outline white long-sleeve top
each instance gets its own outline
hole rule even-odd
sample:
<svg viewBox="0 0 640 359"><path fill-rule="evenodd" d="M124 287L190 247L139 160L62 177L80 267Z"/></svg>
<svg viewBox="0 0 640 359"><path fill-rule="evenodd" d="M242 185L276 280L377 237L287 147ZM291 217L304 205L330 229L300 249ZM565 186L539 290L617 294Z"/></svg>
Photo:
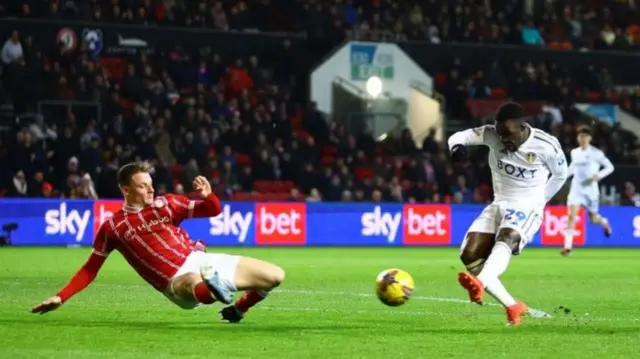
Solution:
<svg viewBox="0 0 640 359"><path fill-rule="evenodd" d="M569 176L573 177L571 183L571 190L574 191L595 193L599 192L598 182L594 181L590 181L595 176L601 179L611 174L614 170L614 166L601 150L592 146L585 147L587 148L578 147L572 150L570 154Z"/></svg>
<svg viewBox="0 0 640 359"><path fill-rule="evenodd" d="M544 205L560 190L568 177L568 168L566 158L557 139L551 135L539 129L531 128L531 133L528 139L520 146L516 152L510 152L505 149L493 125L486 125L479 127L457 132L448 139L448 145L451 150L456 145L472 146L477 145L487 145L490 150L488 159L491 170L495 201L507 200L512 201L529 201L533 204Z"/></svg>

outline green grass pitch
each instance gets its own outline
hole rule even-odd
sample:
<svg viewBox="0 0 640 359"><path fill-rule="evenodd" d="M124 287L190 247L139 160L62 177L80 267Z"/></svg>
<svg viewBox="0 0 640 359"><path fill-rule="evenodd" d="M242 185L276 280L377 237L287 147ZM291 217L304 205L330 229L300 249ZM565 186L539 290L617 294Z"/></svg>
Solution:
<svg viewBox="0 0 640 359"><path fill-rule="evenodd" d="M84 261L89 252L88 248L0 248L0 358L136 358L415 358L564 358L637 358L637 346L640 339L640 250L578 249L571 258L561 257L556 249L526 249L522 255L514 258L503 280L508 289L531 306L554 315L549 319L527 318L521 327L506 327L503 308L493 305L481 307L464 302L466 295L458 285L455 276L460 269L457 249L411 248L253 248L249 249L223 248L218 251L258 257L280 264L287 272L287 279L282 287L249 313L242 324L227 324L219 321L218 305L187 311L177 308L138 277L116 252L110 257L95 283L57 311L42 316L29 314L30 307L56 292ZM415 297L403 307L386 308L374 296L373 289L376 276L382 269L397 267L410 271L416 282ZM561 306L571 311L557 310Z"/></svg>

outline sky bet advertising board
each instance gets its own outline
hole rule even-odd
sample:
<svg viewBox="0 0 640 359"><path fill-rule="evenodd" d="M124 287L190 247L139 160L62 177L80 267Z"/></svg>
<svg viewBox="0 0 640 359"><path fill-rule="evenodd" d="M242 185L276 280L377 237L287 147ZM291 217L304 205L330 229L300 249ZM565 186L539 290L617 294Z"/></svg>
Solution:
<svg viewBox="0 0 640 359"><path fill-rule="evenodd" d="M329 203L272 203L226 202L220 215L213 218L192 219L183 222L182 226L194 240L203 240L208 246L459 246L469 226L482 210L482 205ZM97 200L43 200L5 199L0 201L0 227L14 222L19 227L10 233L12 245L35 246L90 246L100 225L121 207L121 201ZM606 240L600 227L589 224L584 211L579 215L574 242L576 246L640 247L640 209L635 207L602 207L601 213L610 219L614 234ZM567 221L566 208L562 206L546 208L542 225L530 246L558 246L562 244Z"/></svg>

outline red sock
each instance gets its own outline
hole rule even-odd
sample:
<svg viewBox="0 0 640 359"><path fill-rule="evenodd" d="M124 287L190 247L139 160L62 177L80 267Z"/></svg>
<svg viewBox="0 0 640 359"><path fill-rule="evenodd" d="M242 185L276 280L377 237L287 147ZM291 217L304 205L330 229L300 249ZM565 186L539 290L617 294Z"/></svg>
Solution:
<svg viewBox="0 0 640 359"><path fill-rule="evenodd" d="M261 301L268 295L268 292L266 291L246 290L240 299L236 300L235 306L238 310L244 313Z"/></svg>
<svg viewBox="0 0 640 359"><path fill-rule="evenodd" d="M208 288L205 282L199 282L193 289L193 295L196 300L201 303L206 304L211 304L215 302L215 297L214 299L213 295Z"/></svg>

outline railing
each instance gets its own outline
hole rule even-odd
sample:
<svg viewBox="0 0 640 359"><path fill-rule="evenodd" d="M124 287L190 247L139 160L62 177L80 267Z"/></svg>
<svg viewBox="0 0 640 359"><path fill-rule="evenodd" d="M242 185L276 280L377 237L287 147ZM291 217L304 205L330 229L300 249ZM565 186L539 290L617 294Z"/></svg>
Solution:
<svg viewBox="0 0 640 359"><path fill-rule="evenodd" d="M352 113L348 115L345 124L349 133L358 134L364 132L369 133L379 140L384 139L380 137L405 127L405 120L400 115L393 113L369 112L364 112L362 113Z"/></svg>
<svg viewBox="0 0 640 359"><path fill-rule="evenodd" d="M347 80L340 76L336 76L333 81L343 86L348 90L355 92L356 95L364 99L369 100L373 100L372 96L370 95L359 87L355 85L351 82ZM378 98L385 98L389 99L393 97L388 93L383 91L379 94Z"/></svg>

